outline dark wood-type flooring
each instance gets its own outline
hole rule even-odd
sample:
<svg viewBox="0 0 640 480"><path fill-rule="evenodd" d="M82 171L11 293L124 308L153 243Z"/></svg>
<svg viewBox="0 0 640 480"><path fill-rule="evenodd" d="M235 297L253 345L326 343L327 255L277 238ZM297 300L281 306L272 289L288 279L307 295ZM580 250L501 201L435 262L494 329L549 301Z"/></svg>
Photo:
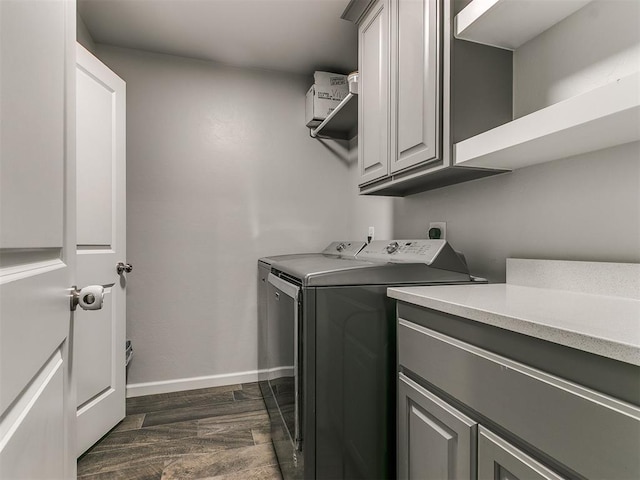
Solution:
<svg viewBox="0 0 640 480"><path fill-rule="evenodd" d="M192 479L225 480L282 480L270 438L268 417L258 385L254 383L138 397L127 399L127 417L78 460L78 478L83 480L106 479L147 480Z"/></svg>

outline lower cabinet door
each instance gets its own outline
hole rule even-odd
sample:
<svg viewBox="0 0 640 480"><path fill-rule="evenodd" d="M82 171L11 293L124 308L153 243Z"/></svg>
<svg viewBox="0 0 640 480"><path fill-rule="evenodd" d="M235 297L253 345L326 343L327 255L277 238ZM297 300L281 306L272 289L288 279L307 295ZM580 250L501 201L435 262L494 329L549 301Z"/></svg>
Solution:
<svg viewBox="0 0 640 480"><path fill-rule="evenodd" d="M440 480L444 479L469 480L476 478L476 449L477 423L463 414L441 399L400 372L398 383L398 479Z"/></svg>
<svg viewBox="0 0 640 480"><path fill-rule="evenodd" d="M478 480L560 480L564 478L558 475L486 428L480 426L478 433Z"/></svg>

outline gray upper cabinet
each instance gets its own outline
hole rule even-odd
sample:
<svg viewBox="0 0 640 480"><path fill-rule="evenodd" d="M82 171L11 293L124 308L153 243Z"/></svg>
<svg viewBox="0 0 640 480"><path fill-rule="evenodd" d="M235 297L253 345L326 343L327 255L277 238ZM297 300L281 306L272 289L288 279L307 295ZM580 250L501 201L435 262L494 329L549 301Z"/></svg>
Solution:
<svg viewBox="0 0 640 480"><path fill-rule="evenodd" d="M440 157L439 144L440 108L439 75L438 24L437 17L440 2L428 0L392 0L391 5L391 36L392 40L391 57L391 143L390 172L395 173L416 165L436 160Z"/></svg>
<svg viewBox="0 0 640 480"><path fill-rule="evenodd" d="M353 0L347 11L366 12L357 19L359 27L359 66L360 78L358 144L360 194L400 196L499 173L501 170L453 167L452 143L511 120L511 52L453 39L451 26L454 12L451 0L378 0L364 8L361 0Z"/></svg>
<svg viewBox="0 0 640 480"><path fill-rule="evenodd" d="M361 87L359 101L359 149L360 185L364 185L403 170L438 158L437 143L440 111L438 99L439 90L438 67L437 3L429 0L378 0L359 25L359 66Z"/></svg>
<svg viewBox="0 0 640 480"><path fill-rule="evenodd" d="M390 60L389 56L390 44L390 0L379 0L364 18L359 28L359 65L360 79L358 102L359 111L358 136L358 150L360 183L367 183L387 176L389 171L389 160L390 156L389 143L390 124L389 113L389 82Z"/></svg>

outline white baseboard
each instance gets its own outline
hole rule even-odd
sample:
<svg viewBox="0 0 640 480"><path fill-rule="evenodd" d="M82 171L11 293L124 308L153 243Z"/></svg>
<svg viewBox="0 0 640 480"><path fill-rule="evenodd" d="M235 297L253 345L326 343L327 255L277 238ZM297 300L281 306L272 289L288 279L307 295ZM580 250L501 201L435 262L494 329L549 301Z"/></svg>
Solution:
<svg viewBox="0 0 640 480"><path fill-rule="evenodd" d="M254 370L253 371L241 372L208 376L185 378L152 382L128 384L126 387L126 397L128 398L146 395L165 393L220 386L233 385L237 384L255 382L265 374L262 371Z"/></svg>
<svg viewBox="0 0 640 480"><path fill-rule="evenodd" d="M272 369L266 369L259 372L259 380L271 380L280 378L285 377L293 377L295 373L295 368L292 366L285 366Z"/></svg>

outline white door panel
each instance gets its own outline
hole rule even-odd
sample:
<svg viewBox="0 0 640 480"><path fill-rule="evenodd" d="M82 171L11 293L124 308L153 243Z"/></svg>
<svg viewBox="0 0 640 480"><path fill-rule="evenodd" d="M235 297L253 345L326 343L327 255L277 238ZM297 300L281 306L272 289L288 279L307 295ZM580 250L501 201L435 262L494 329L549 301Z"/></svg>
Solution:
<svg viewBox="0 0 640 480"><path fill-rule="evenodd" d="M41 263L35 268L29 263L20 265L21 271L2 276L0 281L2 298L0 305L0 377L1 381L0 396L0 408L4 412L18 396L23 389L36 375L48 359L65 341L69 332L69 291L65 288L70 281L67 265L59 259ZM23 252L24 261L28 261L29 252ZM59 284L59 288L49 286ZM7 253L3 251L3 260Z"/></svg>
<svg viewBox="0 0 640 480"><path fill-rule="evenodd" d="M126 262L125 199L125 83L83 47L78 44L76 77L77 85L77 276L79 285L101 285L106 289L102 311L78 312L78 322L74 331L74 358L77 376L78 455L84 452L125 416L125 350L126 308L125 301L126 277L118 275L115 265L120 261Z"/></svg>
<svg viewBox="0 0 640 480"><path fill-rule="evenodd" d="M74 333L75 337L83 340L74 345L74 357L82 361L91 363L91 369L79 366L76 377L77 391L77 403L80 408L89 401L110 388L112 384L113 343L112 334L114 330L111 292L111 288L105 288L103 304L102 309L97 311L76 311L76 317L77 321Z"/></svg>
<svg viewBox="0 0 640 480"><path fill-rule="evenodd" d="M63 2L2 0L0 13L1 57L2 160L2 174L0 178L0 215L2 222L0 241L3 248L26 248L61 247L63 239L63 212L61 208L64 188L64 176L60 169L64 158L65 59L65 10Z"/></svg>
<svg viewBox="0 0 640 480"><path fill-rule="evenodd" d="M79 245L111 246L113 238L112 220L113 204L113 178L114 134L114 90L97 78L96 73L85 71L80 63L77 73L77 117L88 123L78 124L78 131L83 134L77 136L77 194L79 201L77 205L77 241ZM81 63L85 55L78 58Z"/></svg>
<svg viewBox="0 0 640 480"><path fill-rule="evenodd" d="M92 284L97 284L105 286L111 285L120 280L117 274L116 269L117 261L112 264L110 263L120 255L119 249L99 249L89 248L79 245L77 253L78 255L78 263L77 270L78 276L84 278L89 277L93 279Z"/></svg>
<svg viewBox="0 0 640 480"><path fill-rule="evenodd" d="M3 460L0 464L0 479L16 479L61 478L50 476L54 472L64 472L64 456L56 449L48 448L48 445L64 445L64 418L60 415L50 415L52 410L56 412L64 410L64 365L62 349L58 349L29 387L27 392L21 396L19 401L14 407L9 418L2 422L0 433L3 439L2 452ZM5 457L11 461L4 461Z"/></svg>
<svg viewBox="0 0 640 480"><path fill-rule="evenodd" d="M75 106L75 2L63 0L1 0L0 5L0 373L0 479L75 479L75 419L72 407L75 403L70 357L69 337L74 319L70 309L70 288L75 282Z"/></svg>

